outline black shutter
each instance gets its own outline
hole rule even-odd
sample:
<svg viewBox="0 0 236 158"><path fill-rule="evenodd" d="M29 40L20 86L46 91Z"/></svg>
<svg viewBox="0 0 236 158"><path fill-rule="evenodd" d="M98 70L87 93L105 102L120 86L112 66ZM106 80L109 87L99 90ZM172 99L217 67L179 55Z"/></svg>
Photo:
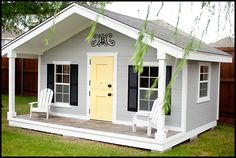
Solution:
<svg viewBox="0 0 236 158"><path fill-rule="evenodd" d="M134 66L130 65L128 67L128 111L130 111L137 112L138 100L138 73L135 73L134 70Z"/></svg>
<svg viewBox="0 0 236 158"><path fill-rule="evenodd" d="M172 66L167 66L166 69L166 87L167 87L171 80L172 74ZM171 115L171 107L169 111L166 115ZM171 95L170 96L170 106L171 104ZM169 92L171 93L171 91Z"/></svg>
<svg viewBox="0 0 236 158"><path fill-rule="evenodd" d="M166 69L166 88L170 82L172 74L172 66L167 66Z"/></svg>
<svg viewBox="0 0 236 158"><path fill-rule="evenodd" d="M51 89L54 93L54 64L47 64L47 88ZM54 96L53 94L52 102L54 103Z"/></svg>
<svg viewBox="0 0 236 158"><path fill-rule="evenodd" d="M78 65L76 64L71 64L70 67L70 105L78 106Z"/></svg>

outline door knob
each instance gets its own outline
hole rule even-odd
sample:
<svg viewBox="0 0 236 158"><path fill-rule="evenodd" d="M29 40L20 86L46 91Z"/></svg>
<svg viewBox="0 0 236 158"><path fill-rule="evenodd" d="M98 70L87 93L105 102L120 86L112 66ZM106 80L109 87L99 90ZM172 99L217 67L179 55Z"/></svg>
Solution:
<svg viewBox="0 0 236 158"><path fill-rule="evenodd" d="M112 96L112 94L110 93L106 94L109 96Z"/></svg>
<svg viewBox="0 0 236 158"><path fill-rule="evenodd" d="M110 84L106 85L110 88L113 86Z"/></svg>

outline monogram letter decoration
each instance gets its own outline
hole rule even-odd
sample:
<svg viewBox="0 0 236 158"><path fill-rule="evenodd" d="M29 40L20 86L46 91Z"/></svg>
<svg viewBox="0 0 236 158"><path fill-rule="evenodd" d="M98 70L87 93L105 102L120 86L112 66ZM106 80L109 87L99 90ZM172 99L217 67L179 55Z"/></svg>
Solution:
<svg viewBox="0 0 236 158"><path fill-rule="evenodd" d="M103 34L94 34L93 38L91 42L91 46L96 47L94 46L98 46L98 47L102 46L102 45L106 47L109 46L113 46L115 45L115 41L111 39L113 35L112 34L112 33L105 34L101 33Z"/></svg>

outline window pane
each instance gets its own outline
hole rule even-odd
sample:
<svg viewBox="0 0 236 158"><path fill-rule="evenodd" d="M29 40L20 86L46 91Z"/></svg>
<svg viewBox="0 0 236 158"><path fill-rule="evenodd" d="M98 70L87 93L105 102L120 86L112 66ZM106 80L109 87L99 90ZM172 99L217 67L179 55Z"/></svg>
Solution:
<svg viewBox="0 0 236 158"><path fill-rule="evenodd" d="M62 102L62 94L58 94L57 92L56 97L56 102Z"/></svg>
<svg viewBox="0 0 236 158"><path fill-rule="evenodd" d="M154 83L157 78L150 78L149 81L150 79L150 83L149 87L151 88L152 84ZM153 88L157 88L158 82L156 82L156 86Z"/></svg>
<svg viewBox="0 0 236 158"><path fill-rule="evenodd" d="M140 110L148 110L148 101L146 101L140 100Z"/></svg>
<svg viewBox="0 0 236 158"><path fill-rule="evenodd" d="M148 78L140 78L140 87L143 87L148 88Z"/></svg>
<svg viewBox="0 0 236 158"><path fill-rule="evenodd" d="M63 75L63 83L69 83L69 75Z"/></svg>
<svg viewBox="0 0 236 158"><path fill-rule="evenodd" d="M63 85L63 93L69 93L69 85Z"/></svg>
<svg viewBox="0 0 236 158"><path fill-rule="evenodd" d="M69 65L63 65L63 73L69 74Z"/></svg>
<svg viewBox="0 0 236 158"><path fill-rule="evenodd" d="M208 74L203 74L203 80L208 80Z"/></svg>
<svg viewBox="0 0 236 158"><path fill-rule="evenodd" d="M151 111L153 106L153 102L155 101L150 101L149 108L148 110Z"/></svg>
<svg viewBox="0 0 236 158"><path fill-rule="evenodd" d="M208 66L203 66L203 72L206 73L208 72Z"/></svg>
<svg viewBox="0 0 236 158"><path fill-rule="evenodd" d="M207 95L207 89L201 89L200 92L200 97L206 97Z"/></svg>
<svg viewBox="0 0 236 158"><path fill-rule="evenodd" d="M62 65L56 65L56 73L62 73Z"/></svg>
<svg viewBox="0 0 236 158"><path fill-rule="evenodd" d="M150 99L151 100L155 100L157 97L158 92L156 91L152 91L152 93Z"/></svg>
<svg viewBox="0 0 236 158"><path fill-rule="evenodd" d="M145 98L145 97L147 90L140 90L140 99L147 99L149 98Z"/></svg>
<svg viewBox="0 0 236 158"><path fill-rule="evenodd" d="M56 82L58 83L62 83L62 75L56 75Z"/></svg>
<svg viewBox="0 0 236 158"><path fill-rule="evenodd" d="M56 92L62 92L62 85L56 85Z"/></svg>
<svg viewBox="0 0 236 158"><path fill-rule="evenodd" d="M200 81L203 81L203 74L200 74Z"/></svg>
<svg viewBox="0 0 236 158"><path fill-rule="evenodd" d="M143 67L143 71L141 75L140 73L140 76L149 76L149 67Z"/></svg>
<svg viewBox="0 0 236 158"><path fill-rule="evenodd" d="M69 95L67 94L63 94L63 102L68 103L69 101Z"/></svg>
<svg viewBox="0 0 236 158"><path fill-rule="evenodd" d="M203 92L203 96L207 96L207 89L204 89Z"/></svg>
<svg viewBox="0 0 236 158"><path fill-rule="evenodd" d="M207 89L208 83L206 82L202 83L200 83L200 90L203 89Z"/></svg>
<svg viewBox="0 0 236 158"><path fill-rule="evenodd" d="M158 77L158 67L150 67L150 76L153 77Z"/></svg>

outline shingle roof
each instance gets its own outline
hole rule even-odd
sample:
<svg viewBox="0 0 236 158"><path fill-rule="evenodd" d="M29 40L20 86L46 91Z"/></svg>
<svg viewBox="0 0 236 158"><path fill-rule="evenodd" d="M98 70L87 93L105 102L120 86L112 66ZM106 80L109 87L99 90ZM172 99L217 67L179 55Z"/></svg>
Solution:
<svg viewBox="0 0 236 158"><path fill-rule="evenodd" d="M164 26L161 24L157 22L153 21L149 21L148 24L148 29L154 31L154 35L155 37L165 41L182 48L186 48L185 47L189 40L188 34L183 32L182 30L178 31L178 32L175 38L175 41L173 41L173 38L174 30ZM105 10L104 13L104 15L110 18L120 22L131 27L136 29L140 29L142 27L144 20L132 17L117 13L111 11ZM201 44L197 51L208 53L223 55L229 56L230 55L220 50L214 48L208 45L203 42L201 42ZM93 7L83 6L94 11L98 12L99 11L95 8ZM195 45L201 40L197 39L196 39Z"/></svg>
<svg viewBox="0 0 236 158"><path fill-rule="evenodd" d="M2 38L8 38L13 39L19 36L20 35L22 34L20 33L21 34L17 34L13 32L12 33L4 30L2 28L2 33L1 31L2 35Z"/></svg>
<svg viewBox="0 0 236 158"><path fill-rule="evenodd" d="M212 47L234 47L235 43L234 38L226 37L213 43L208 44Z"/></svg>

